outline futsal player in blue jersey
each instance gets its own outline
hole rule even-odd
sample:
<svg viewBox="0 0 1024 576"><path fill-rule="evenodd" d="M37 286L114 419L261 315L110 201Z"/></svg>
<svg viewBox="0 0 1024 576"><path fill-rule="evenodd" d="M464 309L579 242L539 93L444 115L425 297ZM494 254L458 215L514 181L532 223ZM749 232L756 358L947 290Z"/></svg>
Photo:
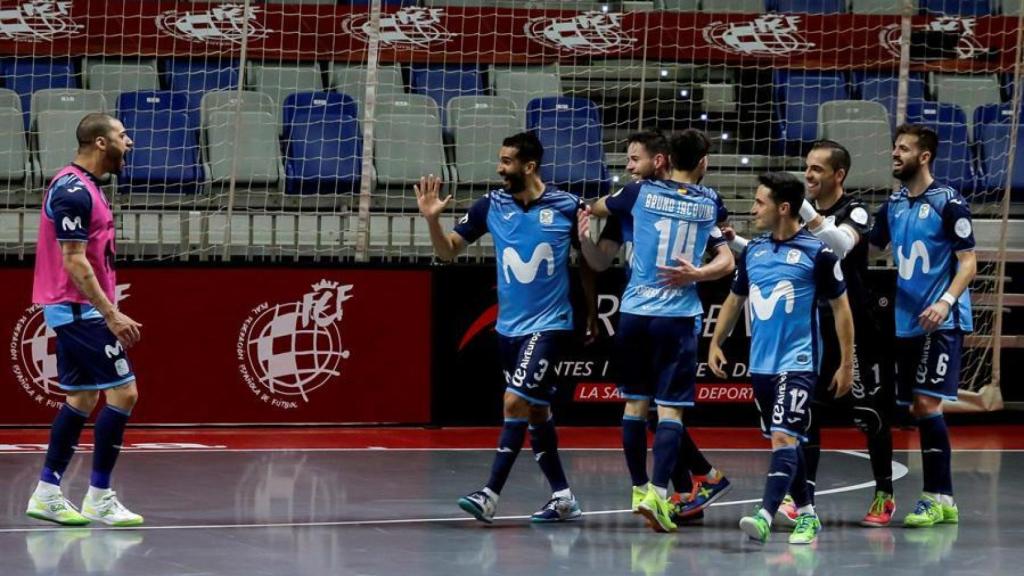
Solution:
<svg viewBox="0 0 1024 576"><path fill-rule="evenodd" d="M634 510L645 517L654 531L669 532L677 530L666 488L678 461L684 429L682 421L683 408L694 405L699 329L703 311L695 283L717 279L730 273L735 263L717 224L726 211L715 191L697 184L707 165L708 139L701 132L689 129L672 137L670 144L672 169L669 179L637 181L626 185L617 194L596 201L591 211L599 217L615 216L625 229L632 229L633 251L630 260L630 279L623 295L615 346L620 389L626 402L623 424L623 446L632 481ZM646 415L652 398L658 408L658 425L655 433L653 473L648 481L646 466ZM711 261L701 267L706 252L712 255Z"/></svg>
<svg viewBox="0 0 1024 576"><path fill-rule="evenodd" d="M529 430L534 454L553 491L550 500L530 518L535 522L556 522L580 519L582 512L571 490L559 457L557 437L550 408L556 385L556 367L573 330L573 311L570 303L568 262L571 246L576 243L577 212L584 206L578 197L544 184L539 176L543 147L534 133L520 133L504 139L499 155L498 173L504 180L504 187L490 192L474 203L452 232L443 231L439 219L452 197L440 198L441 181L434 177L422 178L415 190L421 215L426 219L436 255L448 262L488 231L494 240L497 265L499 350L505 379L504 423L489 479L483 488L459 499L459 507L479 520L491 524L501 492Z"/></svg>
<svg viewBox="0 0 1024 576"><path fill-rule="evenodd" d="M821 528L806 482L806 464L800 443L805 441L821 358L821 339L818 326L817 300L822 297L831 303L840 350L840 362L831 383L837 398L847 394L853 383L854 328L840 262L833 251L800 225L799 210L805 196L803 183L789 173L771 173L760 176L752 211L754 227L769 232L750 240L739 259L731 292L723 305L709 349L709 368L718 376L725 379L723 343L734 327L749 296L751 315L751 349L749 362L756 404L761 416L761 431L772 440L772 457L762 502L753 515L741 519L740 528L751 538L764 543L768 538L773 519L787 491L793 496L799 515L788 542L795 544L812 544Z"/></svg>
<svg viewBox="0 0 1024 576"><path fill-rule="evenodd" d="M878 210L869 240L881 249L890 245L898 271L895 314L897 343L897 403L909 407L918 424L923 464L923 493L914 510L903 519L906 526L923 527L943 523L957 523L959 514L953 499L950 440L942 411L942 400L955 400L957 396L963 335L973 330L969 285L977 270L971 215L968 204L958 191L934 181L930 168L938 147L937 135L929 127L905 125L898 128L893 153L893 174L902 185Z"/></svg>

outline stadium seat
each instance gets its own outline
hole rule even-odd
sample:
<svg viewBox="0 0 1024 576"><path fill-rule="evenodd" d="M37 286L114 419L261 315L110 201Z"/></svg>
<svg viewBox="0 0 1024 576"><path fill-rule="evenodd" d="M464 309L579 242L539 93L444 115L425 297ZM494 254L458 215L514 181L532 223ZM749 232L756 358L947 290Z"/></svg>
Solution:
<svg viewBox="0 0 1024 576"><path fill-rule="evenodd" d="M440 119L440 115L421 112L415 114L415 108L411 114L390 113L378 115L378 120L376 128L375 160L378 183L384 186L400 186L404 188L410 184L418 181L420 177L430 174L439 175L446 183L455 181L446 163Z"/></svg>
<svg viewBox="0 0 1024 576"><path fill-rule="evenodd" d="M237 182L245 184L272 185L280 183L283 170L277 135L277 116L266 111L243 111L239 113L215 110L211 112L204 130L206 134L205 154L206 162L204 170L208 174L212 184L223 184L228 182L234 165ZM240 124L236 129L236 118Z"/></svg>
<svg viewBox="0 0 1024 576"><path fill-rule="evenodd" d="M955 104L961 107L967 119L969 131L973 123L974 112L977 107L989 104L998 104L1001 100L999 81L996 75L970 75L934 74L932 81L934 96L937 101Z"/></svg>
<svg viewBox="0 0 1024 576"><path fill-rule="evenodd" d="M295 113L286 129L290 137L287 143L285 170L286 180L286 194L333 194L358 191L362 166L362 138L358 119L354 116L328 113L323 110L307 110Z"/></svg>
<svg viewBox="0 0 1024 576"><path fill-rule="evenodd" d="M610 179L604 156L601 124L585 120L579 122L564 119L552 122L542 121L539 125L529 127L535 131L545 150L541 168L541 176L544 181L566 191L585 197L594 197L607 194L610 187Z"/></svg>
<svg viewBox="0 0 1024 576"><path fill-rule="evenodd" d="M683 12L698 12L700 8L700 0L655 0L655 7L661 10Z"/></svg>
<svg viewBox="0 0 1024 576"><path fill-rule="evenodd" d="M101 92L81 89L41 89L31 95L31 120L30 127L35 127L35 120L40 112L61 110L71 112L78 112L81 119L86 113L97 112L105 112L109 110L106 99Z"/></svg>
<svg viewBox="0 0 1024 576"><path fill-rule="evenodd" d="M819 108L819 137L836 141L846 147L851 155L852 167L844 183L846 188L852 190L884 190L892 187L891 164L892 135L887 110L877 102L854 100L840 100L823 103Z"/></svg>
<svg viewBox="0 0 1024 576"><path fill-rule="evenodd" d="M378 97L376 105L376 117L380 118L389 115L431 115L440 121L441 115L436 101L431 97L419 94L399 94Z"/></svg>
<svg viewBox="0 0 1024 576"><path fill-rule="evenodd" d="M500 97L509 98L516 104L519 127L525 126L525 115L528 103L535 98L554 97L562 96L561 82L558 75L543 68L521 68L517 69L492 69L490 75L495 95Z"/></svg>
<svg viewBox="0 0 1024 576"><path fill-rule="evenodd" d="M30 167L28 163L28 154L23 124L23 118L19 105L18 109L8 106L0 107L0 182L11 183L23 182L28 185L31 177Z"/></svg>
<svg viewBox="0 0 1024 576"><path fill-rule="evenodd" d="M880 103L887 109L891 123L895 126L899 80L898 76L894 73L888 72L853 72L853 82L855 94L861 99ZM918 74L911 74L908 79L908 103L924 102L926 94L926 85L923 77Z"/></svg>
<svg viewBox="0 0 1024 576"><path fill-rule="evenodd" d="M136 193L194 194L198 191L204 178L199 159L199 147L188 117L185 113L166 110L132 112L123 112L120 117L134 143L133 151L126 156L126 164L118 178L118 191Z"/></svg>
<svg viewBox="0 0 1024 576"><path fill-rule="evenodd" d="M1019 16L1022 10L1022 6L1020 0L1001 0L1001 10L1003 15L1008 16Z"/></svg>
<svg viewBox="0 0 1024 576"><path fill-rule="evenodd" d="M974 115L974 125L973 130L974 138L979 150L979 159L982 170L982 187L986 190L998 190L1004 187L1008 163L1010 138L1013 119L1011 104L992 104L976 108ZM1014 163L1014 173L1011 183L1014 193L1024 192L1024 133L1019 131Z"/></svg>
<svg viewBox="0 0 1024 576"><path fill-rule="evenodd" d="M145 90L160 90L159 77L155 61L124 62L100 60L87 58L84 64L84 78L86 88L102 92L106 98L108 104L112 105L116 103L121 93Z"/></svg>
<svg viewBox="0 0 1024 576"><path fill-rule="evenodd" d="M237 62L198 59L192 60L177 59L162 61L161 66L163 70L165 84L169 90L185 95L188 99L189 114L195 114L200 110L202 97L205 92L213 90L229 90L238 88L240 71Z"/></svg>
<svg viewBox="0 0 1024 576"><path fill-rule="evenodd" d="M289 65L285 64L271 65L252 65L248 79L252 90L264 93L270 96L273 103L280 109L285 99L290 95L297 92L317 92L322 91L323 87L322 75L318 64L308 65Z"/></svg>
<svg viewBox="0 0 1024 576"><path fill-rule="evenodd" d="M713 13L733 13L760 14L766 12L765 0L703 0L702 7L704 12Z"/></svg>
<svg viewBox="0 0 1024 576"><path fill-rule="evenodd" d="M920 0L920 6L921 10L924 14L956 16L984 16L993 14L992 0Z"/></svg>
<svg viewBox="0 0 1024 576"><path fill-rule="evenodd" d="M434 99L442 113L442 124L448 131L450 127L446 115L447 102L452 98L460 96L473 96L483 94L483 73L476 66L445 66L441 65L419 66L414 65L410 70L410 86L413 93L426 95Z"/></svg>
<svg viewBox="0 0 1024 576"><path fill-rule="evenodd" d="M811 14L837 14L846 12L846 0L769 0L769 8L774 11L782 13Z"/></svg>
<svg viewBox="0 0 1024 576"><path fill-rule="evenodd" d="M928 102L907 104L907 123L926 125L937 132L939 143L938 151L932 163L932 174L937 181L951 186L966 194L975 188L976 176L968 134L966 119L962 110L954 104Z"/></svg>
<svg viewBox="0 0 1024 576"><path fill-rule="evenodd" d="M535 127L543 121L556 121L566 119L571 119L575 121L589 121L597 124L601 124L601 116L598 106L592 101L584 98L562 97L546 97L542 98L536 98L528 102L526 113L526 122L527 128Z"/></svg>
<svg viewBox="0 0 1024 576"><path fill-rule="evenodd" d="M496 173L497 155L503 139L522 130L515 103L511 99L488 96L463 96L451 99L448 104L448 117L451 124L455 146L455 161L459 182L473 185L500 184L501 180Z"/></svg>
<svg viewBox="0 0 1024 576"><path fill-rule="evenodd" d="M327 118L343 116L359 117L358 108L353 98L348 95L336 92L320 92L299 92L291 94L285 98L282 109L283 135L286 142L289 136L289 127L296 121L296 117L303 116L308 120L314 118Z"/></svg>
<svg viewBox="0 0 1024 576"><path fill-rule="evenodd" d="M78 88L74 75L74 64L69 60L54 60L35 58L6 58L0 61L0 77L5 87L10 89L17 93L21 99L21 109L24 114L25 131L29 131L31 118L31 95L38 90L54 88Z"/></svg>
<svg viewBox="0 0 1024 576"><path fill-rule="evenodd" d="M893 15L900 14L902 9L900 1L888 0L851 0L850 12L857 14Z"/></svg>
<svg viewBox="0 0 1024 576"><path fill-rule="evenodd" d="M42 112L36 116L37 138L36 163L39 168L41 176L46 183L60 170L74 159L77 150L76 129L82 117L82 113L78 111L56 110Z"/></svg>
<svg viewBox="0 0 1024 576"><path fill-rule="evenodd" d="M332 90L349 95L357 102L360 113L360 118L365 118L366 111L363 102L365 94L367 78L367 70L365 65L337 63L331 62L328 68L328 81ZM405 92L401 69L396 65L383 65L378 68L376 74L376 93L377 97L400 95Z"/></svg>
<svg viewBox="0 0 1024 576"><path fill-rule="evenodd" d="M817 138L818 107L824 102L850 99L845 79L840 73L792 71L781 70L774 73L774 85L777 116L779 120L778 131L787 154L802 155L804 146Z"/></svg>
<svg viewBox="0 0 1024 576"><path fill-rule="evenodd" d="M198 130L200 124L199 109L190 109L189 100L186 94L169 91L138 91L121 93L117 101L117 115L133 112L162 111L170 111L183 113L187 115L189 122L189 127L194 130Z"/></svg>
<svg viewBox="0 0 1024 576"><path fill-rule="evenodd" d="M21 100L18 94L12 90L4 88L0 88L0 109L12 109L22 113L22 107Z"/></svg>
<svg viewBox="0 0 1024 576"><path fill-rule="evenodd" d="M200 125L206 130L211 114L215 112L233 113L237 110L248 112L266 112L275 118L275 125L279 130L280 114L278 106L274 103L269 95L260 92L246 91L239 92L233 89L209 91L202 95L200 109ZM202 144L203 138L201 133L200 141Z"/></svg>

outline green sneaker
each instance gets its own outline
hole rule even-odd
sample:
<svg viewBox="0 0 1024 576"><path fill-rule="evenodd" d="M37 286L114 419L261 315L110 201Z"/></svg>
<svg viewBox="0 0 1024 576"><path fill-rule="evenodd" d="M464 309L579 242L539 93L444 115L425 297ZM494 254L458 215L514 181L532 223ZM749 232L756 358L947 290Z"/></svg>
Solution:
<svg viewBox="0 0 1024 576"><path fill-rule="evenodd" d="M802 514L797 517L796 526L789 537L789 544L810 544L814 542L818 534L821 530L821 523L819 518L814 514Z"/></svg>
<svg viewBox="0 0 1024 576"><path fill-rule="evenodd" d="M45 496L34 492L30 498L26 511L26 515L36 519L48 521L67 526L81 526L89 524L90 520L82 515L60 492Z"/></svg>
<svg viewBox="0 0 1024 576"><path fill-rule="evenodd" d="M917 503L913 511L908 514L904 519L904 527L929 527L942 522L944 517L941 505L933 499L923 496Z"/></svg>
<svg viewBox="0 0 1024 576"><path fill-rule="evenodd" d="M645 518L652 529L657 532L673 532L677 531L677 526L670 518L671 510L671 506L669 502L666 498L662 498L653 487L649 485L646 494L638 506L637 513L642 514Z"/></svg>
<svg viewBox="0 0 1024 576"><path fill-rule="evenodd" d="M640 487L634 486L632 487L631 502L631 509L634 513L638 513L638 509L640 504L644 499L647 494L648 490L646 486Z"/></svg>
<svg viewBox="0 0 1024 576"><path fill-rule="evenodd" d="M941 522L947 524L958 524L959 518L959 512L955 503L951 505L939 504L942 512L942 518Z"/></svg>
<svg viewBox="0 0 1024 576"><path fill-rule="evenodd" d="M761 506L755 507L753 515L744 517L739 522L739 528L753 540L764 543L768 540L770 533L771 527L767 520L760 514Z"/></svg>

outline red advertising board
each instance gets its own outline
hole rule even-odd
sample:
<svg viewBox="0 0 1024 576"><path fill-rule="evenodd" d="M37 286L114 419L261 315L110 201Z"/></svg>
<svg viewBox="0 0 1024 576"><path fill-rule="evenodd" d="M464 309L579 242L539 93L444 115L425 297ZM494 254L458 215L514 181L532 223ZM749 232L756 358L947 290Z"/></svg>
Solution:
<svg viewBox="0 0 1024 576"><path fill-rule="evenodd" d="M380 61L488 64L535 64L582 61L594 58L631 58L754 67L830 69L895 68L900 58L901 17L889 15L723 14L664 11L615 13L486 8L409 7L388 9L379 19ZM31 57L100 55L238 57L243 43L251 60L322 60L366 62L371 27L366 6L252 4L246 11L242 2L210 4L172 1L100 2L93 0L0 0L0 54ZM918 16L913 18L911 55L915 68L969 71L1012 71L1016 52L1017 18L1000 16L972 17Z"/></svg>
<svg viewBox="0 0 1024 576"><path fill-rule="evenodd" d="M157 268L128 268L118 273L118 294L121 310L143 324L142 341L128 352L137 377L141 397L132 419L137 424L204 423L421 423L430 422L431 328L431 273L420 271L319 268ZM0 425L48 424L63 397L56 386L55 338L42 321L41 311L30 304L32 270L28 268L0 269L4 298L0 300L0 335L7 343L0 364Z"/></svg>

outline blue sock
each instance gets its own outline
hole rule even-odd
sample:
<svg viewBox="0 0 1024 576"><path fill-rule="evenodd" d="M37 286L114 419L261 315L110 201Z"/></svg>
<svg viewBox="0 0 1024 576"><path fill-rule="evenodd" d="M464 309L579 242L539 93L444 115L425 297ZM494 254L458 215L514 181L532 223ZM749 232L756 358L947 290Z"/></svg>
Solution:
<svg viewBox="0 0 1024 576"><path fill-rule="evenodd" d="M773 517L789 489L797 470L798 464L797 445L773 449L769 472L766 482L762 505L763 509Z"/></svg>
<svg viewBox="0 0 1024 576"><path fill-rule="evenodd" d="M647 453L647 422L645 418L639 417L624 416L622 422L622 443L627 465L633 486L645 486L649 481L646 465Z"/></svg>
<svg viewBox="0 0 1024 576"><path fill-rule="evenodd" d="M809 504L813 504L813 493L810 486L807 481L807 467L806 458L802 445L797 445L796 449L797 463L797 467L788 491L793 498L796 507L801 507Z"/></svg>
<svg viewBox="0 0 1024 576"><path fill-rule="evenodd" d="M496 494L500 493L511 471L513 465L523 445L527 430L528 423L526 419L506 419L504 423L499 441L499 446L492 465L491 474L486 486Z"/></svg>
<svg viewBox="0 0 1024 576"><path fill-rule="evenodd" d="M939 413L918 420L922 457L924 484L923 488L925 492L953 495L953 489L951 475L951 448L948 431L943 415Z"/></svg>
<svg viewBox="0 0 1024 576"><path fill-rule="evenodd" d="M40 481L59 486L65 471L74 453L75 448L78 443L81 431L88 418L88 414L81 412L65 402L52 423L44 467L40 476Z"/></svg>
<svg viewBox="0 0 1024 576"><path fill-rule="evenodd" d="M93 459L93 468L91 476L90 485L100 489L110 489L110 477L120 452L123 440L125 427L131 413L107 404L98 416L95 426L95 445Z"/></svg>
<svg viewBox="0 0 1024 576"><path fill-rule="evenodd" d="M558 453L558 442L557 433L553 421L549 419L542 424L529 427L531 443L535 458L548 481L553 492L567 489L569 485Z"/></svg>
<svg viewBox="0 0 1024 576"><path fill-rule="evenodd" d="M660 488L667 488L672 472L675 467L678 457L681 433L683 433L683 424L679 420L669 419L663 419L659 421L655 436L653 449L654 455L654 464L651 484Z"/></svg>

